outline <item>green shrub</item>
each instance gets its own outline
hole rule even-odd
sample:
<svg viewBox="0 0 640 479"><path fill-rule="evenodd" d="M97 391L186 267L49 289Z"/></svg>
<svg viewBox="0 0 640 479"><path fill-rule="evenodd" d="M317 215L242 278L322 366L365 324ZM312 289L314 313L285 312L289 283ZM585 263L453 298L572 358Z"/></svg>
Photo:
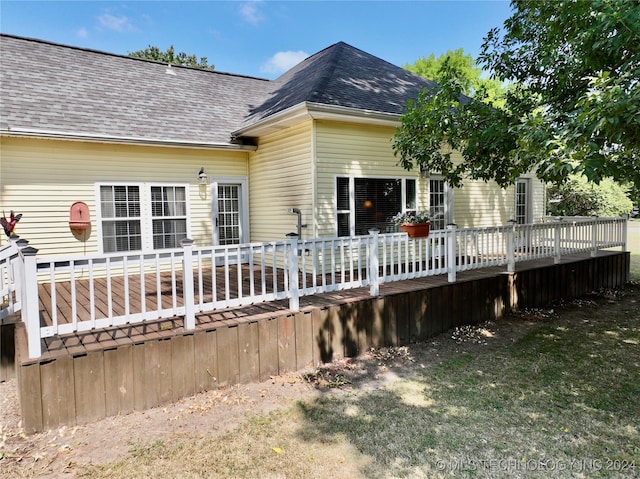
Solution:
<svg viewBox="0 0 640 479"><path fill-rule="evenodd" d="M582 176L572 177L561 185L549 185L548 192L547 211L550 216L618 216L629 213L633 207L633 203L629 198L629 189L607 178L599 184L589 182Z"/></svg>

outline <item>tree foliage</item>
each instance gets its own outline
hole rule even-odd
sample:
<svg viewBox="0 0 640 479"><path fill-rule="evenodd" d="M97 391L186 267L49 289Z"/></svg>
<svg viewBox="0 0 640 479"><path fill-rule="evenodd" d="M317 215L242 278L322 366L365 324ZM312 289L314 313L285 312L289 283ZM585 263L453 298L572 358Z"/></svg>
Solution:
<svg viewBox="0 0 640 479"><path fill-rule="evenodd" d="M512 0L513 15L504 23L504 31L493 29L485 39L479 61L498 78L510 82L504 109L493 108L483 93L470 100L462 96L464 89L455 76L461 74L452 62L445 62L440 69L442 87L433 94L424 93L415 101L409 104L394 138L394 150L402 166L410 168L418 164L444 175L450 184L458 186L467 178L493 180L504 186L512 183L522 174L533 169L542 180L559 183L571 174L582 174L595 183L609 177L620 182L630 181L640 186L640 4L640 0L535 1L531 0ZM451 149L462 152L462 162L451 161Z"/></svg>
<svg viewBox="0 0 640 479"><path fill-rule="evenodd" d="M163 63L179 65L208 70L214 70L214 65L209 65L207 61L207 57L201 57L199 61L195 54L190 55L184 52L175 53L174 45L172 45L165 51L161 51L158 47L149 45L147 49L130 52L127 54L131 57L158 61Z"/></svg>
<svg viewBox="0 0 640 479"><path fill-rule="evenodd" d="M634 205L628 196L629 187L625 187L609 179L605 179L598 185L587 181L585 177L573 175L561 184L549 186L548 195L547 213L553 216L590 216L594 215L601 216L618 216L629 213Z"/></svg>
<svg viewBox="0 0 640 479"><path fill-rule="evenodd" d="M417 59L415 63L404 65L405 69L430 80L440 83L442 82L442 68L446 60L461 76L457 80L461 83L462 93L468 96L473 97L481 91L486 92L486 97L494 104L503 105L506 88L502 81L495 79L482 77L483 71L477 64L472 55L464 53L462 48L454 50L448 50L443 54L436 57L433 53L426 57L421 57Z"/></svg>

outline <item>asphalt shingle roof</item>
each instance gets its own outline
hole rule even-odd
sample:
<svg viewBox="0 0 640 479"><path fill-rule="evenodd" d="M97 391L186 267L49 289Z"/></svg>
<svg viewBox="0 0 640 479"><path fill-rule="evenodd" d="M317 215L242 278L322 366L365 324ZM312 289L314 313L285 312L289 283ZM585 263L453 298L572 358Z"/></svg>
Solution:
<svg viewBox="0 0 640 479"><path fill-rule="evenodd" d="M0 129L23 128L122 138L134 138L207 143L229 143L231 132L244 120L249 109L255 108L271 87L269 81L254 78L175 66L170 67L171 75L166 64L7 36L0 36Z"/></svg>
<svg viewBox="0 0 640 479"><path fill-rule="evenodd" d="M347 44L343 42L339 42L302 61L275 81L276 85L268 99L262 104L250 111L247 123L253 122L305 101L372 111L397 114L402 113L408 99L415 99L422 87L433 89L437 84Z"/></svg>
<svg viewBox="0 0 640 479"><path fill-rule="evenodd" d="M0 131L18 130L39 130L77 135L216 144L228 144L234 131L302 102L311 102L378 112L401 114L408 98L416 98L421 87L433 88L436 84L342 42L333 45L311 56L274 81L244 76L163 64L156 62L61 45L43 41L0 34Z"/></svg>

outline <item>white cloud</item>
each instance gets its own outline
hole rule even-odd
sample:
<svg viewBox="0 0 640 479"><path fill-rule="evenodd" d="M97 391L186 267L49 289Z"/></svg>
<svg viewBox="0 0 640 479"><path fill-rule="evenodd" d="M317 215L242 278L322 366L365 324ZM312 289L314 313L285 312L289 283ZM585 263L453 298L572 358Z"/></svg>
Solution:
<svg viewBox="0 0 640 479"><path fill-rule="evenodd" d="M261 66L260 70L265 73L276 74L285 72L309 56L308 52L300 51L284 51L282 52L278 52L270 58Z"/></svg>
<svg viewBox="0 0 640 479"><path fill-rule="evenodd" d="M240 7L240 13L244 20L251 24L256 25L264 19L264 15L260 11L258 7L262 2L262 0L253 0L248 2L243 3Z"/></svg>
<svg viewBox="0 0 640 479"><path fill-rule="evenodd" d="M88 38L89 34L88 30L86 28L82 27L76 31L76 35L80 38L84 39Z"/></svg>
<svg viewBox="0 0 640 479"><path fill-rule="evenodd" d="M129 18L125 16L115 16L108 13L104 13L97 18L101 26L112 30L119 31L119 32L132 30L133 28Z"/></svg>

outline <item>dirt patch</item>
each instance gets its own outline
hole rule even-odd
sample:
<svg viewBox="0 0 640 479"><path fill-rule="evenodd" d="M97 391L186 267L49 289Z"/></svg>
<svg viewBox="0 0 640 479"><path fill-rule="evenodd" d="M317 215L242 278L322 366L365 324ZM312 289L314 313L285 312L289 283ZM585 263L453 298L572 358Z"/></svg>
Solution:
<svg viewBox="0 0 640 479"><path fill-rule="evenodd" d="M358 358L344 358L323 366L272 378L266 382L236 386L202 393L166 406L106 419L86 425L59 428L29 436L24 434L21 427L15 379L0 384L0 477L75 478L86 464L103 464L128 454L133 447L175 436L215 437L233 429L249 417L264 414L291 405L293 401L311 399L320 395L335 394L358 394L382 388L397 380L415 377L423 370L465 352L489 351L502 348L534 329L550 322L562 322L562 312L571 309L592 307L604 302L610 307L628 309L631 301L636 308L640 290L636 284L621 290L601 291L589 297L567 303L559 302L548 308L521 311L503 320L456 328L424 342L401 347L370 349Z"/></svg>

